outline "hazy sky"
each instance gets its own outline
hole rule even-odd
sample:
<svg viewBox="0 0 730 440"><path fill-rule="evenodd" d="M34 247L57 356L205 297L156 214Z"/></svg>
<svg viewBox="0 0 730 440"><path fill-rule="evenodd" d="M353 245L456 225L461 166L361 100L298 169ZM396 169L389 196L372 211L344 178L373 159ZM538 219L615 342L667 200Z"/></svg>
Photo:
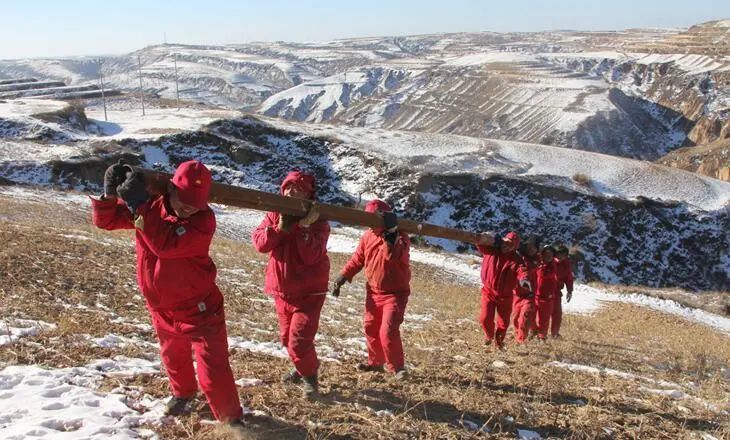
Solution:
<svg viewBox="0 0 730 440"><path fill-rule="evenodd" d="M638 27L685 27L701 22L730 17L730 0L510 0L448 0L444 1L378 0L293 0L223 1L219 0L181 1L154 0L80 1L23 0L0 4L0 59L30 57L111 54L126 53L148 45L162 43L165 32L168 42L221 44L254 41L321 41L347 37L404 35L443 32L476 31L534 31L560 29L611 30Z"/></svg>

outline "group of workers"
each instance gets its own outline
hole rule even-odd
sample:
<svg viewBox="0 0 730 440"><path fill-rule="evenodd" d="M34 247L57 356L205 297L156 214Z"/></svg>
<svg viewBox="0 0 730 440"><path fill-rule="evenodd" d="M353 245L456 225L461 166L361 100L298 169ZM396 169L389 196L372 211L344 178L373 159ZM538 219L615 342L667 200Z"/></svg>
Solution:
<svg viewBox="0 0 730 440"><path fill-rule="evenodd" d="M216 228L215 215L208 205L212 174L200 160L180 163L164 194L152 197L147 191L144 175L120 161L105 170L103 196L92 198L92 221L98 228L136 230L137 278L159 340L161 359L169 379L172 395L167 404L167 414L179 415L189 411L199 386L217 420L234 425L242 423L242 410L229 359L223 297L215 282L216 268L209 251ZM365 206L365 211L383 216L383 228L371 228L364 233L353 255L330 286L330 261L326 250L331 226L319 216L316 204L301 218L269 211L251 236L256 251L269 254L264 291L273 298L282 342L294 367L281 378L286 383L299 384L306 398L314 398L319 394L318 379L319 362L314 343L327 293L338 297L342 286L364 269L366 282L364 325L368 359L356 366L362 372L389 372L397 381L407 378L400 330L410 293L410 239L406 233L398 230L398 219L386 202L374 199ZM560 334L562 289L567 287L567 301L571 300L573 281L567 248L542 246L534 235L521 243L516 231L502 236L483 232L475 246L483 254L480 322L487 344L502 350L511 319L514 323L516 342L523 343L534 336L541 340ZM292 170L281 183L281 195L315 200L317 183L311 174Z"/></svg>

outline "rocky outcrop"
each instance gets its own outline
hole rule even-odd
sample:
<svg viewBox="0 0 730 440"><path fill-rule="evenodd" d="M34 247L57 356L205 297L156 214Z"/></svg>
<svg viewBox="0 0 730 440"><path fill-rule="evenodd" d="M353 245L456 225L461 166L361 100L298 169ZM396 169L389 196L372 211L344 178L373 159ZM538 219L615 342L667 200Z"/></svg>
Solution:
<svg viewBox="0 0 730 440"><path fill-rule="evenodd" d="M694 172L725 181L730 181L730 139L723 139L707 145L692 147L687 147L676 150L656 161L663 165Z"/></svg>

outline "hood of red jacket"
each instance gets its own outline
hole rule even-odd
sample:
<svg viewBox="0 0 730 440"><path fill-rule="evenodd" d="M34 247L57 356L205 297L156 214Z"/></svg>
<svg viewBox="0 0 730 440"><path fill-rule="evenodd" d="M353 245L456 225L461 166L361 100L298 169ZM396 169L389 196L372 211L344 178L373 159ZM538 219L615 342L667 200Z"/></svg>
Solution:
<svg viewBox="0 0 730 440"><path fill-rule="evenodd" d="M505 235L504 239L507 240L512 241L516 247L519 247L520 243L520 238L517 232L512 231Z"/></svg>
<svg viewBox="0 0 730 440"><path fill-rule="evenodd" d="M181 163L176 170L171 182L177 189L178 197L182 203L193 206L200 210L206 210L208 206L207 204L212 183L212 178L211 173L208 169L202 162L192 160Z"/></svg>
<svg viewBox="0 0 730 440"><path fill-rule="evenodd" d="M374 199L367 203L364 210L369 213L374 213L378 211L383 212L389 212L393 209L384 201L378 199Z"/></svg>
<svg viewBox="0 0 730 440"><path fill-rule="evenodd" d="M297 171L291 171L285 178L280 187L280 191L283 196L284 190L289 184L296 183L300 185L304 188L309 190L310 194L310 199L314 199L316 192L316 181L314 176L303 172Z"/></svg>

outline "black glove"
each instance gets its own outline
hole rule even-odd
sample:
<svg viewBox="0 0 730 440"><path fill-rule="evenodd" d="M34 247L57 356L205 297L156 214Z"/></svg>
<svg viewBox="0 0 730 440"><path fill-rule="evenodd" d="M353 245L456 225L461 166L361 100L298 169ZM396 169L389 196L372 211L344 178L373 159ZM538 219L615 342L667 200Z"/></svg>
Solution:
<svg viewBox="0 0 730 440"><path fill-rule="evenodd" d="M126 174L131 171L131 167L125 164L121 158L119 161L107 168L104 174L104 195L109 196L118 196L117 187L123 183L124 183L127 178Z"/></svg>
<svg viewBox="0 0 730 440"><path fill-rule="evenodd" d="M495 235L494 240L494 242L492 246L495 248L500 248L503 242L503 240L501 236L499 235Z"/></svg>
<svg viewBox="0 0 730 440"><path fill-rule="evenodd" d="M343 275L339 275L335 280L333 283L333 287L331 292L332 296L337 297L339 297L340 293L341 286L347 281L345 277Z"/></svg>
<svg viewBox="0 0 730 440"><path fill-rule="evenodd" d="M395 213L388 211L390 212L385 212L382 214L383 216L384 229L388 231L394 231L394 228L397 228L398 224L398 219Z"/></svg>
<svg viewBox="0 0 730 440"><path fill-rule="evenodd" d="M284 214L280 214L279 229L286 232L290 231L294 224L298 222L299 218L298 217Z"/></svg>
<svg viewBox="0 0 730 440"><path fill-rule="evenodd" d="M146 185L144 176L141 172L135 171L121 184L117 188L117 193L125 202L133 214L136 212L137 208L147 200L149 196L146 190Z"/></svg>
<svg viewBox="0 0 730 440"><path fill-rule="evenodd" d="M383 238L384 236L384 240L392 246L394 246L397 240L399 234L397 230L392 232L388 232L384 233Z"/></svg>

